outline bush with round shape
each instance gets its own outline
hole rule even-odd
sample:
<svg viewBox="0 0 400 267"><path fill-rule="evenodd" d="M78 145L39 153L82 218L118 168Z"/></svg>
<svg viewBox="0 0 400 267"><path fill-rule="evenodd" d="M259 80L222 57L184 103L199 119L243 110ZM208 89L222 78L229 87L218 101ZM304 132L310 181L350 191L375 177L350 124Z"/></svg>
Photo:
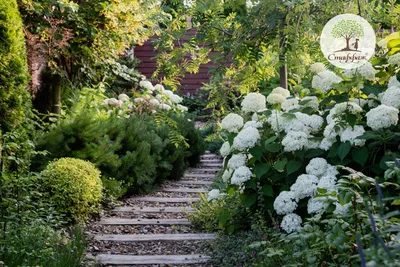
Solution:
<svg viewBox="0 0 400 267"><path fill-rule="evenodd" d="M45 170L41 171L42 181L42 188L46 194L48 194L50 200L60 212L66 215L68 219L73 220L87 219L90 214L96 212L102 197L102 182L100 178L100 171L90 162L78 159L70 158L62 158L49 163Z"/></svg>

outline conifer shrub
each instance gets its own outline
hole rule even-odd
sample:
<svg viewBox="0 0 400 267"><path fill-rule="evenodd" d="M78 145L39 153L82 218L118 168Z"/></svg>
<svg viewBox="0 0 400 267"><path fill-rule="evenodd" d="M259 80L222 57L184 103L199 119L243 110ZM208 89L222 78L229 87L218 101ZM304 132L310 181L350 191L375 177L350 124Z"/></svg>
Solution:
<svg viewBox="0 0 400 267"><path fill-rule="evenodd" d="M44 193L47 194L50 200L55 206L60 213L67 215L67 218L72 220L79 219L87 219L90 214L96 212L102 197L102 183L100 177L100 172L92 163L80 159L68 158L63 158L50 162L48 165L41 173L42 179L42 188Z"/></svg>
<svg viewBox="0 0 400 267"><path fill-rule="evenodd" d="M0 0L0 115L0 128L3 133L8 132L13 130L25 120L30 110L31 102L30 96L27 89L28 78L29 76L27 64L26 52L24 35L22 29L22 21L18 9L16 0Z"/></svg>

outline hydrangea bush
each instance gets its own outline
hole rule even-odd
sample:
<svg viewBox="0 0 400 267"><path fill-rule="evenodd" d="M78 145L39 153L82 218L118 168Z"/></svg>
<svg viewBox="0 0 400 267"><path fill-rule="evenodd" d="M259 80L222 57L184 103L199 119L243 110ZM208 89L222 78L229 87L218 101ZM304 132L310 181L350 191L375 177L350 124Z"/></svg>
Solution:
<svg viewBox="0 0 400 267"><path fill-rule="evenodd" d="M280 87L276 88L266 97L259 93L251 93L243 98L241 108L223 118L221 125L222 135L227 138L219 151L224 158L224 172L222 178L226 185L227 194L238 191L245 206L266 213L272 211L281 216L280 225L288 234L300 228L305 218L327 213L333 216L343 216L351 206L350 200L340 197L341 191L338 185L340 174L337 166L345 166L361 170L367 175L374 177L382 177L387 167L385 162L399 156L399 129L400 83L394 75L387 84L376 78L378 71L369 63L350 71L336 72L329 70L321 63L314 63L309 69L309 80L302 83L312 89L303 88L294 92ZM219 201L222 197L209 197L209 201ZM389 63L396 64L396 59L389 59ZM385 181L381 179L376 181L382 185Z"/></svg>

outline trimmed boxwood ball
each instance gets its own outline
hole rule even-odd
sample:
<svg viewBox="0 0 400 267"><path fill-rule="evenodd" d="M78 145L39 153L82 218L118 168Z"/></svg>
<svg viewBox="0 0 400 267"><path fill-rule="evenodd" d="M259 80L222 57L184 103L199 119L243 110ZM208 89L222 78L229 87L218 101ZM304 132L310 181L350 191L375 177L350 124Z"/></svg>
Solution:
<svg viewBox="0 0 400 267"><path fill-rule="evenodd" d="M66 215L68 220L72 220L87 219L90 214L96 212L102 197L102 182L100 176L100 172L91 162L73 158L60 158L60 159L50 162L46 168L41 173L43 185L42 187L45 193L49 195L50 201L55 205L59 212Z"/></svg>

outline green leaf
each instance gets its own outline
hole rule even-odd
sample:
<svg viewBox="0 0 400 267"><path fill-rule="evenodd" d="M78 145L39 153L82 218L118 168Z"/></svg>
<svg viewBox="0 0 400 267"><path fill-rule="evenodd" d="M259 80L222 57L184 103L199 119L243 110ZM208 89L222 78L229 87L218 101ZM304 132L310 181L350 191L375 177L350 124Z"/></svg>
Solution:
<svg viewBox="0 0 400 267"><path fill-rule="evenodd" d="M305 158L312 158L320 156L324 154L325 152L323 150L319 149L312 149L308 150L305 154Z"/></svg>
<svg viewBox="0 0 400 267"><path fill-rule="evenodd" d="M285 165L286 165L288 161L285 157L285 159L277 161L274 163L274 167L276 170L281 172L284 171Z"/></svg>
<svg viewBox="0 0 400 267"><path fill-rule="evenodd" d="M265 145L265 149L269 152L275 153L280 151L281 147L279 143L273 143Z"/></svg>
<svg viewBox="0 0 400 267"><path fill-rule="evenodd" d="M261 192L264 194L262 195L273 197L273 190L272 186L267 184L268 185L264 185L261 190Z"/></svg>
<svg viewBox="0 0 400 267"><path fill-rule="evenodd" d="M330 158L334 158L338 153L338 151L340 143L336 142L335 142L330 149L327 157Z"/></svg>
<svg viewBox="0 0 400 267"><path fill-rule="evenodd" d="M257 199L257 195L255 194L246 194L248 195L244 195L243 202L244 206L247 208L251 207L252 205L256 203Z"/></svg>
<svg viewBox="0 0 400 267"><path fill-rule="evenodd" d="M356 149L352 151L352 159L356 162L360 164L363 167L367 160L369 155L368 152L368 150L365 146L359 149Z"/></svg>
<svg viewBox="0 0 400 267"><path fill-rule="evenodd" d="M265 145L272 143L279 137L277 136L273 136L269 138L265 141Z"/></svg>
<svg viewBox="0 0 400 267"><path fill-rule="evenodd" d="M234 225L229 225L226 230L228 234L232 234L233 233L235 229Z"/></svg>
<svg viewBox="0 0 400 267"><path fill-rule="evenodd" d="M257 163L254 168L254 172L255 172L257 178L260 178L269 171L271 166L270 165L269 163Z"/></svg>
<svg viewBox="0 0 400 267"><path fill-rule="evenodd" d="M220 225L221 226L225 225L228 221L230 217L230 212L227 210L223 210L218 214L218 218Z"/></svg>
<svg viewBox="0 0 400 267"><path fill-rule="evenodd" d="M341 160L343 160L347 155L350 152L351 148L351 144L348 142L344 142L346 143L341 143L338 149L338 155Z"/></svg>
<svg viewBox="0 0 400 267"><path fill-rule="evenodd" d="M257 146L253 148L249 150L249 151L252 156L258 160L261 160L263 152L263 148L261 146Z"/></svg>
<svg viewBox="0 0 400 267"><path fill-rule="evenodd" d="M286 165L286 171L288 175L295 172L301 168L302 164L302 162L294 160L289 161Z"/></svg>
<svg viewBox="0 0 400 267"><path fill-rule="evenodd" d="M348 114L345 116L345 120L349 123L351 127L355 127L354 126L356 123L357 119L356 115L352 114Z"/></svg>
<svg viewBox="0 0 400 267"><path fill-rule="evenodd" d="M400 39L392 39L394 40L390 40L387 44L387 48L391 49L392 48L399 46L400 46Z"/></svg>

